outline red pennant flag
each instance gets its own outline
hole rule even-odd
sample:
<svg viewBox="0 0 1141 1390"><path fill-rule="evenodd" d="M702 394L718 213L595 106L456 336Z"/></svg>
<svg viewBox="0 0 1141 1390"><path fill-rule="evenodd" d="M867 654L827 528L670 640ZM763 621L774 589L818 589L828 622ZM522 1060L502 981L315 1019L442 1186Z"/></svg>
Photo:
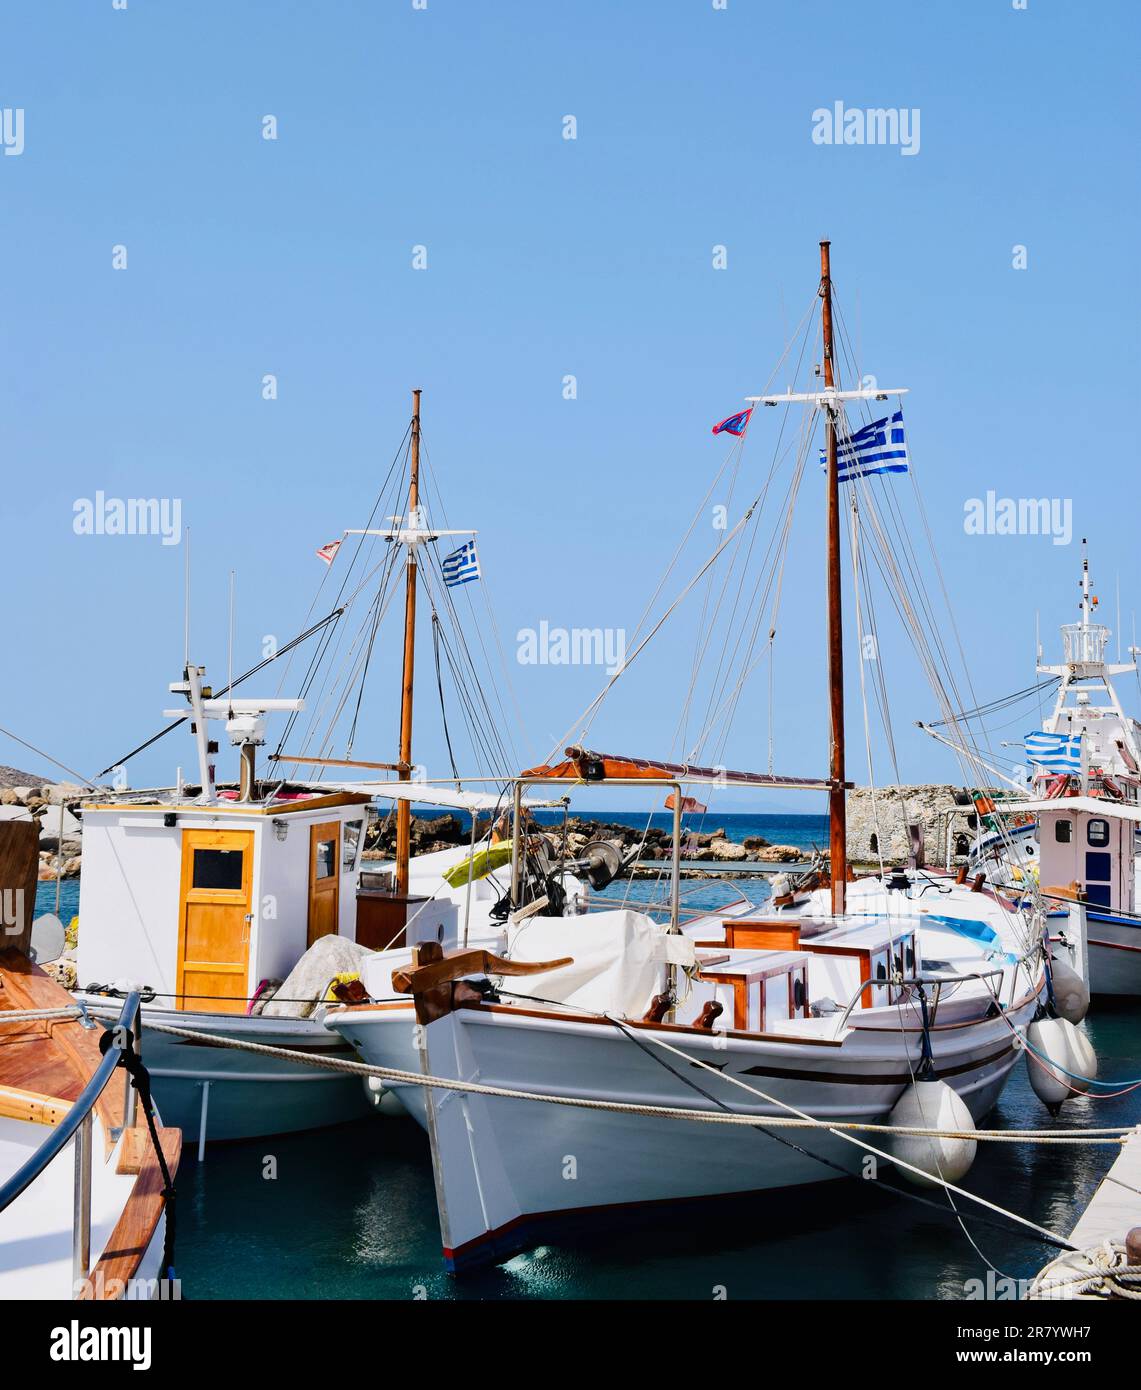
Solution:
<svg viewBox="0 0 1141 1390"><path fill-rule="evenodd" d="M342 543L342 540L336 540L325 545L317 549L315 553L326 565L331 565L337 554Z"/></svg>

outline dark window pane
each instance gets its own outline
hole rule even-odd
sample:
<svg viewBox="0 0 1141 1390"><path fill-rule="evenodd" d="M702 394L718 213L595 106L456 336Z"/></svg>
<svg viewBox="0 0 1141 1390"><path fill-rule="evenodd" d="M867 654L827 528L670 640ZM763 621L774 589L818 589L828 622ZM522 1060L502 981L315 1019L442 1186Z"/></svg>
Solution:
<svg viewBox="0 0 1141 1390"><path fill-rule="evenodd" d="M1055 838L1057 843L1070 843L1072 839L1072 823L1068 820L1057 820L1055 823Z"/></svg>
<svg viewBox="0 0 1141 1390"><path fill-rule="evenodd" d="M331 877L335 871L335 861L336 839L318 841L316 849L316 878L321 879Z"/></svg>
<svg viewBox="0 0 1141 1390"><path fill-rule="evenodd" d="M1085 874L1087 881L1093 881L1108 882L1111 877L1111 854L1103 852L1086 852L1086 869Z"/></svg>
<svg viewBox="0 0 1141 1390"><path fill-rule="evenodd" d="M192 887L211 890L241 890L243 878L243 850L194 849L194 857Z"/></svg>
<svg viewBox="0 0 1141 1390"><path fill-rule="evenodd" d="M1087 898L1089 903L1096 906L1107 907L1111 906L1111 885L1107 884L1093 884L1087 885Z"/></svg>
<svg viewBox="0 0 1141 1390"><path fill-rule="evenodd" d="M1087 828L1087 839L1089 844L1099 846L1109 844L1109 825L1107 820L1098 818L1090 821Z"/></svg>

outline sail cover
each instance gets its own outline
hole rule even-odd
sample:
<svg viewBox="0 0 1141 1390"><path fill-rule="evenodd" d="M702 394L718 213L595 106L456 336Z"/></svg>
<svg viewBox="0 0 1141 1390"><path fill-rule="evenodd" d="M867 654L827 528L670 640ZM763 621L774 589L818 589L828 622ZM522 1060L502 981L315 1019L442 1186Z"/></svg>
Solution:
<svg viewBox="0 0 1141 1390"><path fill-rule="evenodd" d="M828 780L731 770L723 768L684 764L590 751L578 746L567 747L565 762L543 765L521 772L520 777L525 780L586 782L610 780L633 780L699 782L719 786L742 786L820 790L828 790L831 784Z"/></svg>

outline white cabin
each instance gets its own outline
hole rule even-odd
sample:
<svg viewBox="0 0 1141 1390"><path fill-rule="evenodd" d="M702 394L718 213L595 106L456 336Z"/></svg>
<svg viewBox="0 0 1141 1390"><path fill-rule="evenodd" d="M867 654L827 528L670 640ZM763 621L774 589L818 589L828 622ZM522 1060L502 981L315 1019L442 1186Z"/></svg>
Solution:
<svg viewBox="0 0 1141 1390"><path fill-rule="evenodd" d="M1086 795L1025 803L1023 809L1037 812L1039 819L1040 859L1040 883L1044 892L1073 887L1084 892L1090 906L1128 913L1135 912L1135 878L1134 833L1141 818L1141 809L1134 804L1106 801Z"/></svg>
<svg viewBox="0 0 1141 1390"><path fill-rule="evenodd" d="M80 902L81 930L77 963L80 987L128 980L154 989L162 1006L242 1014L262 979L284 979L312 943L330 932L355 939L357 882L369 796L341 792L296 796L267 803L215 802L92 803L83 807L84 858Z"/></svg>

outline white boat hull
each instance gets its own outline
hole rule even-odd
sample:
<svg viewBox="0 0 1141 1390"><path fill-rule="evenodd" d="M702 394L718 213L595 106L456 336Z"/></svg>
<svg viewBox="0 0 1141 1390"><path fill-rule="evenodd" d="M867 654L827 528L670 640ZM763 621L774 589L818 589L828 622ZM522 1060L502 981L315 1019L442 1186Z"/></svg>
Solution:
<svg viewBox="0 0 1141 1390"><path fill-rule="evenodd" d="M144 1008L141 1051L164 1122L183 1131L188 1150L205 1142L254 1138L324 1127L363 1117L373 1110L360 1077L227 1047L195 1042L147 1027L152 1022L213 1034L221 1040L231 1039L355 1059L353 1053L316 1019L279 1019ZM109 1000L95 996L84 997L89 1007L106 1016ZM110 1012L115 1013L118 1001L112 1001Z"/></svg>
<svg viewBox="0 0 1141 1390"><path fill-rule="evenodd" d="M1141 996L1141 920L1107 912L1101 916L1092 908L1087 914L1087 943L1089 963L1089 987L1092 995Z"/></svg>
<svg viewBox="0 0 1141 1390"><path fill-rule="evenodd" d="M576 1214L793 1187L831 1179L860 1169L867 1152L829 1133L719 1125L401 1086L394 1093L431 1134L444 1257L449 1270L503 1258L542 1239ZM789 1112L656 1047L654 1035L817 1119L882 1122L912 1077L894 1009L880 1032L859 1026L838 1045L721 1036L688 1029L633 1029L644 1049L610 1023L538 1016L534 1011L482 1007L455 1011L423 1029L424 1063L432 1074L508 1088L656 1106L716 1110L717 1101L762 1120ZM997 1019L934 1032L936 1070L961 1096L977 1120L991 1110L1020 1054L1008 1023ZM337 1026L373 1064L410 1069L414 1034L411 1011L363 1009L337 1014ZM1009 1017L1019 1029L1032 1018L1034 1003L1028 1000ZM911 1033L909 1047L912 1068L919 1064L919 1033Z"/></svg>

